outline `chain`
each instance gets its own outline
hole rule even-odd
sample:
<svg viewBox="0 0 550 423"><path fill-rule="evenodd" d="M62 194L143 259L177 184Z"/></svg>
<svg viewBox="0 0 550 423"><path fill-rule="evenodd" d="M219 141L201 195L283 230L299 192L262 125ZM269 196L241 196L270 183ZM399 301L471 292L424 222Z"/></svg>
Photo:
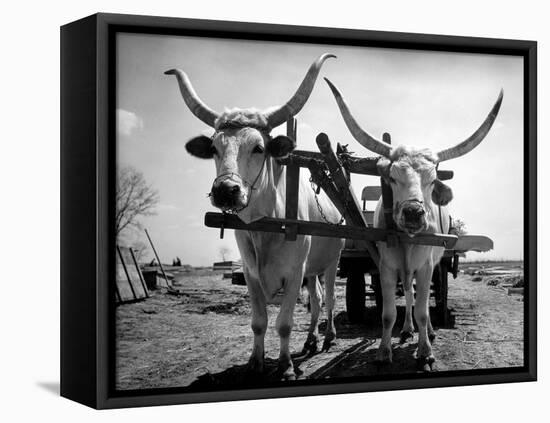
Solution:
<svg viewBox="0 0 550 423"><path fill-rule="evenodd" d="M320 203L318 197L321 187L315 183L312 175L309 180L313 191L314 192L314 196L318 210L323 220L327 223L333 225L342 225L345 219L343 215L341 217L339 221L335 223L328 220ZM344 208L346 208L348 203L348 199L349 195L346 194L346 197L344 203ZM330 176L326 175L327 179L331 180Z"/></svg>

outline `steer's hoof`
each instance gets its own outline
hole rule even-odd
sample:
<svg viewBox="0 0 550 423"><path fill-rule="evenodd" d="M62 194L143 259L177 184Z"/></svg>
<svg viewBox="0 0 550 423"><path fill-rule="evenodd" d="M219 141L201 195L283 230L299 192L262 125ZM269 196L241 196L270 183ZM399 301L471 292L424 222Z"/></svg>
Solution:
<svg viewBox="0 0 550 423"><path fill-rule="evenodd" d="M259 375L263 374L264 370L264 360L256 357L251 357L248 362L247 367L247 372L252 375Z"/></svg>
<svg viewBox="0 0 550 423"><path fill-rule="evenodd" d="M387 365L392 363L392 353L391 348L385 347L379 347L378 351L377 352L375 361L377 365Z"/></svg>
<svg viewBox="0 0 550 423"><path fill-rule="evenodd" d="M279 367L279 371L281 375L281 380L283 381L287 381L296 380L297 377L292 364L289 367L288 365L284 366L280 364Z"/></svg>
<svg viewBox="0 0 550 423"><path fill-rule="evenodd" d="M296 380L297 377L294 368L293 363L291 359L284 358L280 358L279 360L278 367L278 372L281 376L281 380L283 381L290 380Z"/></svg>
<svg viewBox="0 0 550 423"><path fill-rule="evenodd" d="M322 350L322 352L327 352L330 350L331 346L335 345L336 334L332 332L327 332L329 333L325 333L323 345Z"/></svg>
<svg viewBox="0 0 550 423"><path fill-rule="evenodd" d="M308 336L308 338L304 344L302 352L302 354L305 354L309 356L314 355L318 350L318 342L317 337L313 336Z"/></svg>
<svg viewBox="0 0 550 423"><path fill-rule="evenodd" d="M428 338L431 344L432 343L434 342L436 338L436 334L433 332L428 334Z"/></svg>
<svg viewBox="0 0 550 423"><path fill-rule="evenodd" d="M414 336L413 332L408 330L403 330L405 331L401 331L400 335L400 339L399 343L402 344L406 343L408 340L413 338Z"/></svg>
<svg viewBox="0 0 550 423"><path fill-rule="evenodd" d="M335 344L334 340L332 339L325 338L323 343L322 352L329 352L330 348Z"/></svg>
<svg viewBox="0 0 550 423"><path fill-rule="evenodd" d="M428 372L432 372L433 370L433 366L435 362L435 359L433 355L431 355L427 357L421 357L417 358L417 368L419 371Z"/></svg>
<svg viewBox="0 0 550 423"><path fill-rule="evenodd" d="M291 369L284 372L281 377L281 381L293 381L297 379L295 372Z"/></svg>

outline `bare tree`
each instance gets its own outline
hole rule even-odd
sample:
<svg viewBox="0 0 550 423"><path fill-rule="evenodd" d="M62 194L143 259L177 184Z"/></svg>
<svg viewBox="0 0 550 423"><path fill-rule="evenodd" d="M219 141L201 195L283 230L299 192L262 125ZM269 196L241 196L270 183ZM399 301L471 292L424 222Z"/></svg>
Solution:
<svg viewBox="0 0 550 423"><path fill-rule="evenodd" d="M159 199L158 191L147 183L142 173L130 166L125 166L118 169L117 176L116 205L115 228L117 236L126 228L131 227L140 227L139 223L137 219L141 216L155 215L155 208L158 203Z"/></svg>
<svg viewBox="0 0 550 423"><path fill-rule="evenodd" d="M138 240L133 242L132 246L136 260L138 261L138 263L143 259L144 259L145 254L148 254L149 250L149 246L142 240Z"/></svg>
<svg viewBox="0 0 550 423"><path fill-rule="evenodd" d="M219 248L219 253L221 257L224 262L226 261L226 257L231 251L227 246L223 246Z"/></svg>

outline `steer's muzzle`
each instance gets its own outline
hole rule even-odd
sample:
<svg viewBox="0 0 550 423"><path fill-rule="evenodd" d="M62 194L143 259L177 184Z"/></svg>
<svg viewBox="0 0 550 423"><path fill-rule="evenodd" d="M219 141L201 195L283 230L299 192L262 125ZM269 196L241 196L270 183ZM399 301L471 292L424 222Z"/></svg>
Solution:
<svg viewBox="0 0 550 423"><path fill-rule="evenodd" d="M246 205L245 196L239 184L231 181L232 180L225 180L213 185L210 193L211 201L214 206L223 210L230 210L241 209Z"/></svg>
<svg viewBox="0 0 550 423"><path fill-rule="evenodd" d="M399 227L410 235L413 235L425 229L427 225L426 217L426 213L422 202L416 200L413 200L402 203L400 218L396 221Z"/></svg>

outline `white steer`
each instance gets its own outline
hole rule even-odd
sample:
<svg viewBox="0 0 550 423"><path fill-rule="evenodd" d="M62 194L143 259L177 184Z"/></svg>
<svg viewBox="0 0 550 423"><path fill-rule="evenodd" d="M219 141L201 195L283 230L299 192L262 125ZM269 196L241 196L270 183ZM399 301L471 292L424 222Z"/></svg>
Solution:
<svg viewBox="0 0 550 423"><path fill-rule="evenodd" d="M430 150L403 146L393 147L383 141L375 139L361 128L355 120L337 88L325 78L334 95L345 122L353 137L366 148L382 156L378 163L379 173L391 187L393 195L393 218L398 229L413 237L420 232L447 234L449 229L449 214L446 206L453 198L451 189L437 179L437 169L438 163L465 155L477 146L486 136L493 124L500 108L503 97L502 90L492 109L482 124L469 138L455 146L436 153ZM396 319L395 288L398 277L403 283L406 300L406 315L402 335L402 339L412 336L414 329L412 319L412 307L414 296L412 288L412 279L416 278L416 297L414 313L419 330L417 358L419 366L425 370L431 370L434 360L430 339L433 335L429 315L429 307L430 284L434 268L439 263L445 248L411 244L401 245L397 248L389 248L385 242L379 242L380 261L379 265L382 289L383 303L382 321L383 325L383 333L377 356L379 362L392 362L391 339L392 329ZM385 228L382 199L380 199L375 212L374 227Z"/></svg>
<svg viewBox="0 0 550 423"><path fill-rule="evenodd" d="M324 54L312 64L294 96L283 106L264 112L253 109L233 109L220 114L207 107L196 94L186 74L179 69L165 72L177 77L183 99L193 114L215 130L213 137L199 136L186 143L186 150L194 156L205 159L214 158L216 174L210 194L212 204L223 211L235 213L246 223L265 217L285 218L285 202L286 174L279 160L289 155L296 146L295 140L285 136L272 137L270 133L272 129L284 123L302 109L311 94L323 62L334 55ZM248 367L255 372L262 372L264 367L264 338L268 322L265 304L272 303L281 304L275 327L280 337L279 368L284 379L294 379L296 376L290 354L289 341L293 323L293 314L303 278L306 278L311 301L311 324L304 348L313 353L317 349L318 321L322 302L316 281L317 275L324 275L326 288L327 325L324 348L328 347L336 335L333 319L335 297L334 284L339 257L343 240L300 235L295 241L285 241L284 235L236 230L235 235L243 263L245 277L251 301L254 342ZM305 179L300 180L298 218L310 221L323 221L312 190ZM321 193L318 199L326 218L336 222L341 218L335 206Z"/></svg>

